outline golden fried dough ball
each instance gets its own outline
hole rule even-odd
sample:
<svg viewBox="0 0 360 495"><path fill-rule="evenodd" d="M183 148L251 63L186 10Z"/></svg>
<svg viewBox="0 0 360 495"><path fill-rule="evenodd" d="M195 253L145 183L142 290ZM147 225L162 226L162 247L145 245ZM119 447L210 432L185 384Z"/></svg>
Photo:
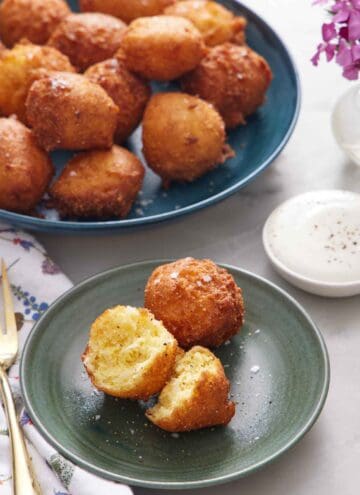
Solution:
<svg viewBox="0 0 360 495"><path fill-rule="evenodd" d="M207 349L199 346L195 346L185 354L177 359L175 369L171 378L160 394L158 402L155 406L147 410L146 415L149 420L159 427L170 432L184 432L217 425L227 425L235 414L235 404L229 400L230 383L225 374L224 369L219 359Z"/></svg>
<svg viewBox="0 0 360 495"><path fill-rule="evenodd" d="M120 51L124 54L127 67L132 71L148 79L163 81L173 80L190 71L198 65L204 55L205 47L200 33L189 20L180 17L168 16L156 16L137 19L130 24L124 36Z"/></svg>
<svg viewBox="0 0 360 495"><path fill-rule="evenodd" d="M176 0L80 0L80 7L82 11L95 12L100 12L117 17L128 23L139 17L155 16L163 12L164 8L172 4Z"/></svg>
<svg viewBox="0 0 360 495"><path fill-rule="evenodd" d="M203 175L225 161L229 156L233 156L232 150L225 145L225 126L218 112L208 103L198 98L182 93L160 93L152 97L145 111L143 122L143 150L149 166L162 177L165 187L173 181L192 181Z"/></svg>
<svg viewBox="0 0 360 495"><path fill-rule="evenodd" d="M188 348L197 344L209 347L217 347L239 332L244 320L244 306L241 289L237 285L229 272L219 267L213 262L209 260L198 260L191 258L185 258L178 261L160 266L154 271L148 281L145 292L145 305L166 327L175 337L182 348Z"/></svg>
<svg viewBox="0 0 360 495"><path fill-rule="evenodd" d="M100 84L119 108L119 113L117 129L115 135L116 142L123 143L132 133L139 124L142 118L146 104L150 97L151 93L150 86L142 79L129 71L121 60L111 59L95 65L91 67L85 72L85 76L95 83Z"/></svg>
<svg viewBox="0 0 360 495"><path fill-rule="evenodd" d="M26 213L31 213L44 194L52 178L54 171L51 161L47 155L37 144L32 132L15 118L0 118L0 209L4 209L17 212Z"/></svg>
<svg viewBox="0 0 360 495"><path fill-rule="evenodd" d="M110 148L113 142L113 138L117 124L119 109L105 91L98 85L90 81L82 75L63 72L53 72L34 82L29 91L26 103L27 119L39 143L45 150L50 151L55 149L84 150L95 148Z"/></svg>
<svg viewBox="0 0 360 495"><path fill-rule="evenodd" d="M149 311L128 306L117 306L107 310L98 317L91 326L89 343L82 357L85 367L94 386L110 395L122 398L139 399L147 399L161 390L168 380L174 367L178 349L177 342L161 323L155 319Z"/></svg>
<svg viewBox="0 0 360 495"><path fill-rule="evenodd" d="M48 44L56 48L68 56L75 67L82 71L87 69L90 66L113 56L120 46L122 38L124 34L126 25L120 20L108 15L93 13L87 14L72 14L62 21L55 30L49 40Z"/></svg>
<svg viewBox="0 0 360 495"><path fill-rule="evenodd" d="M34 45L30 43L17 44L13 49L0 52L0 114L7 116L16 114L20 120L26 123L26 116L25 103L28 92L32 83L43 73L43 69L73 72L74 70L67 57L54 48Z"/></svg>
<svg viewBox="0 0 360 495"><path fill-rule="evenodd" d="M114 217L124 218L129 212L138 193L141 189L144 175L144 168L138 158L127 150L114 145L110 150L104 150L84 152L71 159L65 167L59 177L50 189L50 195L54 201L54 205L63 217L108 219Z"/></svg>
<svg viewBox="0 0 360 495"><path fill-rule="evenodd" d="M184 0L174 4L165 9L165 15L180 16L189 19L198 29L202 34L207 45L212 46L218 45L234 39L245 41L245 36L246 20L242 17L237 17L229 10L220 4L213 1L201 0Z"/></svg>
<svg viewBox="0 0 360 495"><path fill-rule="evenodd" d="M4 0L0 5L0 35L7 46L11 46L23 38L37 44L45 44L56 27L66 16L70 14L70 9L66 1L62 0Z"/></svg>
<svg viewBox="0 0 360 495"><path fill-rule="evenodd" d="M265 101L266 93L272 78L272 71L265 59L247 46L238 46L229 42L212 48L194 71L183 77L182 86L184 91L197 95L213 104L221 114L228 128L232 128L245 123L245 118L255 112Z"/></svg>

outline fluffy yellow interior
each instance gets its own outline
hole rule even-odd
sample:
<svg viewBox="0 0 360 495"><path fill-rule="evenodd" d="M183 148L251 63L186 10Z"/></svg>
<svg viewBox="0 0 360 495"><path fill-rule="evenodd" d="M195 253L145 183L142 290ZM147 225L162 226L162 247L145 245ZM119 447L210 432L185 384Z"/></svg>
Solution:
<svg viewBox="0 0 360 495"><path fill-rule="evenodd" d="M217 370L217 362L215 357L209 350L196 346L177 360L173 376L161 392L158 402L152 409L152 415L159 417L164 417L170 415L178 407L182 407L183 402L191 397L198 382L201 378L202 373L207 372L216 374Z"/></svg>
<svg viewBox="0 0 360 495"><path fill-rule="evenodd" d="M161 323L155 319L151 313L146 310L125 306L118 306L107 311L96 320L92 327L89 345L89 351L85 359L86 368L96 376L97 382L101 383L104 387L125 389L133 386L140 380L142 376L152 365L159 355L166 353L166 346L174 343L174 339Z"/></svg>

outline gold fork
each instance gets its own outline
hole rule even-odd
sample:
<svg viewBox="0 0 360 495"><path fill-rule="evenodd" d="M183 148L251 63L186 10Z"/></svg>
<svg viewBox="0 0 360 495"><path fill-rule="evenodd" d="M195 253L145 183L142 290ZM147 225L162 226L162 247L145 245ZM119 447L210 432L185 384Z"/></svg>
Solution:
<svg viewBox="0 0 360 495"><path fill-rule="evenodd" d="M16 321L13 306L10 286L4 261L1 259L1 265L4 305L5 313L6 333L4 334L0 325L0 393L3 399L9 429L12 454L13 490L14 495L41 495L40 489L36 481L32 470L31 463L26 447L22 431L18 422L14 403L6 371L15 361L18 351L18 339Z"/></svg>

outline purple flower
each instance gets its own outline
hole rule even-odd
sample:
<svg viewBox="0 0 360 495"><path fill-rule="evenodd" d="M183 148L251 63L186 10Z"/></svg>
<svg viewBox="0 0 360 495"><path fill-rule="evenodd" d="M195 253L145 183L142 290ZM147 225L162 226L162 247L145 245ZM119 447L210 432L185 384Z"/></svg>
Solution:
<svg viewBox="0 0 360 495"><path fill-rule="evenodd" d="M46 257L44 261L42 263L42 271L44 274L51 275L55 275L60 273L61 271L60 269L50 258Z"/></svg>
<svg viewBox="0 0 360 495"><path fill-rule="evenodd" d="M351 80L359 79L360 73L360 0L316 0L314 3L318 5L323 5L331 3L329 7L329 11L332 16L331 22L324 23L322 27L322 34L323 42L318 45L316 52L311 60L316 67L319 63L322 53L324 53L328 62L335 58L336 63L342 67L344 77Z"/></svg>

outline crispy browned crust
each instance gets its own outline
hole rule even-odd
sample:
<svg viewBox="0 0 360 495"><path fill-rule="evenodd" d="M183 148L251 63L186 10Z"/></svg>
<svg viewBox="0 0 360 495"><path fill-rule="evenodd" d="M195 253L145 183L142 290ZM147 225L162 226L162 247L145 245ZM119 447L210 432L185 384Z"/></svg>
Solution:
<svg viewBox="0 0 360 495"><path fill-rule="evenodd" d="M50 38L48 44L56 48L68 56L74 66L83 71L92 65L112 57L120 46L125 30L126 25L120 20L108 15L96 13L88 13L84 14L72 14L65 18L57 27Z"/></svg>
<svg viewBox="0 0 360 495"><path fill-rule="evenodd" d="M144 175L144 168L139 159L127 150L114 145L109 151L93 151L81 153L70 160L63 170L61 175L51 187L50 194L55 206L59 211L62 217L82 218L91 217L103 219L118 217L122 218L128 214L137 195L141 188Z"/></svg>
<svg viewBox="0 0 360 495"><path fill-rule="evenodd" d="M205 54L205 46L201 35L191 22L184 18L172 16L156 16L137 19L130 24L124 36L121 46L121 54L124 54L126 64L129 69L147 79L152 79L162 81L167 81L175 79L195 68Z"/></svg>
<svg viewBox="0 0 360 495"><path fill-rule="evenodd" d="M26 114L25 103L28 92L33 82L47 71L52 71L57 70L61 71L74 72L75 70L67 57L54 48L34 45L27 42L23 42L18 44L10 50L5 50L1 52L0 61L0 113L6 116L17 115L20 120L26 123Z"/></svg>
<svg viewBox="0 0 360 495"><path fill-rule="evenodd" d="M164 10L165 15L173 15L187 18L196 26L203 35L205 43L209 46L215 46L236 39L243 44L245 37L246 20L242 17L237 17L229 10L217 2L205 0L185 0L177 2Z"/></svg>
<svg viewBox="0 0 360 495"><path fill-rule="evenodd" d="M139 17L153 16L161 14L165 8L176 0L80 0L80 7L81 11L94 12L100 12L117 17L128 23Z"/></svg>
<svg viewBox="0 0 360 495"><path fill-rule="evenodd" d="M50 159L44 151L39 148L31 131L14 118L0 118L0 209L4 209L19 212L23 212L27 213L33 210L42 197L48 186L54 173L54 168Z"/></svg>
<svg viewBox="0 0 360 495"><path fill-rule="evenodd" d="M247 46L240 46L230 43L226 43L210 49L198 66L194 71L184 76L182 80L182 90L197 95L213 104L221 114L228 128L232 128L245 122L246 117L252 114L264 103L267 90L272 78L272 72L266 60Z"/></svg>
<svg viewBox="0 0 360 495"><path fill-rule="evenodd" d="M0 41L0 53L5 51L6 49L5 45L3 44L1 40Z"/></svg>
<svg viewBox="0 0 360 495"><path fill-rule="evenodd" d="M85 72L85 76L95 83L100 84L103 88L113 100L120 110L115 138L116 142L120 144L124 142L132 133L142 120L145 107L151 95L151 90L148 83L134 74L128 71L123 61L115 59L110 59L95 65L91 67Z"/></svg>
<svg viewBox="0 0 360 495"><path fill-rule="evenodd" d="M62 72L57 72L46 75L34 83L31 87L26 101L27 119L40 145L48 151L56 149L83 150L98 148L110 148L113 142L113 137L116 129L119 110L113 101L101 87L81 75Z"/></svg>
<svg viewBox="0 0 360 495"><path fill-rule="evenodd" d="M153 272L148 281L145 291L145 305L165 326L175 337L182 348L189 348L196 344L208 347L217 347L239 332L244 321L244 303L241 290L236 284L231 274L224 269L220 268L210 260L196 260L192 258L185 258L172 263L160 266Z"/></svg>
<svg viewBox="0 0 360 495"><path fill-rule="evenodd" d="M193 395L188 400L178 403L170 416L160 418L153 412L153 408L147 410L146 415L148 419L159 427L170 432L184 432L219 425L227 425L231 420L235 413L235 404L228 399L230 388L230 383L226 376L222 364L217 358L217 373L215 374L204 369L199 380L196 385Z"/></svg>
<svg viewBox="0 0 360 495"><path fill-rule="evenodd" d="M68 4L63 0L3 0L0 6L0 36L6 45L10 47L20 40L25 38L31 42L38 44L45 44L56 27L70 12Z"/></svg>
<svg viewBox="0 0 360 495"><path fill-rule="evenodd" d="M109 395L119 398L137 400L147 400L152 396L160 392L170 378L175 364L178 353L178 348L177 344L167 345L167 351L156 360L153 365L148 371L143 373L141 383L137 384L136 388L126 390L118 390L105 387L99 382L94 374L88 369L87 370L85 361L88 353L90 352L88 346L82 356L82 360L89 377L93 385L98 389Z"/></svg>
<svg viewBox="0 0 360 495"><path fill-rule="evenodd" d="M213 169L228 158L228 150L225 146L226 139L224 122L216 110L208 103L198 98L182 93L164 93L153 95L145 111L143 122L143 151L149 166L167 183L174 181L186 181L191 182Z"/></svg>

